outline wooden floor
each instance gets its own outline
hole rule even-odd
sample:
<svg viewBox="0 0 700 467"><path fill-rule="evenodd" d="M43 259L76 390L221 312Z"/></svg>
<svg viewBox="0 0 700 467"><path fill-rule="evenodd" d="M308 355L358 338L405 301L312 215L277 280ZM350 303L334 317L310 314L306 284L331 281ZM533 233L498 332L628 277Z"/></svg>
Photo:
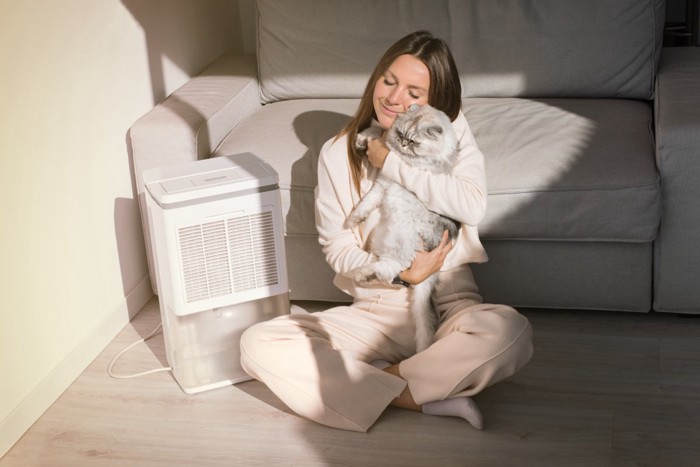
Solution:
<svg viewBox="0 0 700 467"><path fill-rule="evenodd" d="M1 461L0 466L161 466L257 465L336 466L700 466L700 318L685 318L674 315L542 310L523 310L535 328L535 357L520 374L488 389L475 398L486 418L485 431L475 431L463 420L430 416L389 408L366 435L322 427L294 415L260 383L253 381L193 395L185 395L167 372L126 380L111 379L106 370L111 357L128 344L146 335L159 323L157 300L152 300ZM166 365L162 334L126 353L115 370L130 372Z"/></svg>

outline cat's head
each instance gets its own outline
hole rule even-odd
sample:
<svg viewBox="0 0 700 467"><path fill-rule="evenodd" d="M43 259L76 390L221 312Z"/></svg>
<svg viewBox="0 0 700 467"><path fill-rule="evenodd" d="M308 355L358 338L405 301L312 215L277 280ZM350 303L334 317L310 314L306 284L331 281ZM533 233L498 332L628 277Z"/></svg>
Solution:
<svg viewBox="0 0 700 467"><path fill-rule="evenodd" d="M414 104L408 111L397 116L392 126L387 132L385 139L388 147L401 156L406 163L432 171L443 172L449 171L456 161L458 141L450 120L444 112L440 111L429 105L418 106Z"/></svg>

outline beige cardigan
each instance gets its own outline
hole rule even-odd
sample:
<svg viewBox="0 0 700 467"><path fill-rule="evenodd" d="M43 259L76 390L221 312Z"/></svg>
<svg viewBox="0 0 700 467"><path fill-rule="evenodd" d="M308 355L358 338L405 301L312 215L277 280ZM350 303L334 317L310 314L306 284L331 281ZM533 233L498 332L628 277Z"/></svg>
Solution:
<svg viewBox="0 0 700 467"><path fill-rule="evenodd" d="M463 224L459 235L445 261L442 270L448 270L465 263L484 262L488 259L479 238L476 225L484 218L486 206L486 187L483 155L477 145L464 115L460 112L459 116L452 123L459 140L459 157L452 174L438 175L412 167L402 162L399 156L392 152L387 156L382 172L391 179L413 192L428 209L456 220ZM361 227L348 228L345 222L347 217L360 198L353 186L347 153L347 135L324 143L320 153L318 167L318 185L315 191L316 223L319 234L319 241L328 263L336 273L334 284L341 290L356 298L364 298L395 289L394 285L379 285L371 288L361 287L354 283L350 275L351 271L377 259L365 249L379 220L379 214L376 210ZM361 186L362 196L370 189L378 172L365 159Z"/></svg>

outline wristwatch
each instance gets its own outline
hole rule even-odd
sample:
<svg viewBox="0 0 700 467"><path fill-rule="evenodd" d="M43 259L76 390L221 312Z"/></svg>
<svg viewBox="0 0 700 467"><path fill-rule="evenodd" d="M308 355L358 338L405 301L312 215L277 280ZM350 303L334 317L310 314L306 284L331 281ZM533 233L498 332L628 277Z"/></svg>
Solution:
<svg viewBox="0 0 700 467"><path fill-rule="evenodd" d="M411 284L401 279L399 275L396 275L392 281L391 283L394 285L399 285L405 287L409 287L412 285Z"/></svg>

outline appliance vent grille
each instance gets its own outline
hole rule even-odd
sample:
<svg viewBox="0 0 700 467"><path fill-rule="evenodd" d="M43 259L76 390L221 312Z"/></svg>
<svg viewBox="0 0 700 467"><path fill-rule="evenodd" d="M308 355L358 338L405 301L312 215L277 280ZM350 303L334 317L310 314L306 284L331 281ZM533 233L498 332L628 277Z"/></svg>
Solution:
<svg viewBox="0 0 700 467"><path fill-rule="evenodd" d="M178 230L181 265L183 273L186 302L190 303L277 284L279 280L272 211L254 214L183 227Z"/></svg>

